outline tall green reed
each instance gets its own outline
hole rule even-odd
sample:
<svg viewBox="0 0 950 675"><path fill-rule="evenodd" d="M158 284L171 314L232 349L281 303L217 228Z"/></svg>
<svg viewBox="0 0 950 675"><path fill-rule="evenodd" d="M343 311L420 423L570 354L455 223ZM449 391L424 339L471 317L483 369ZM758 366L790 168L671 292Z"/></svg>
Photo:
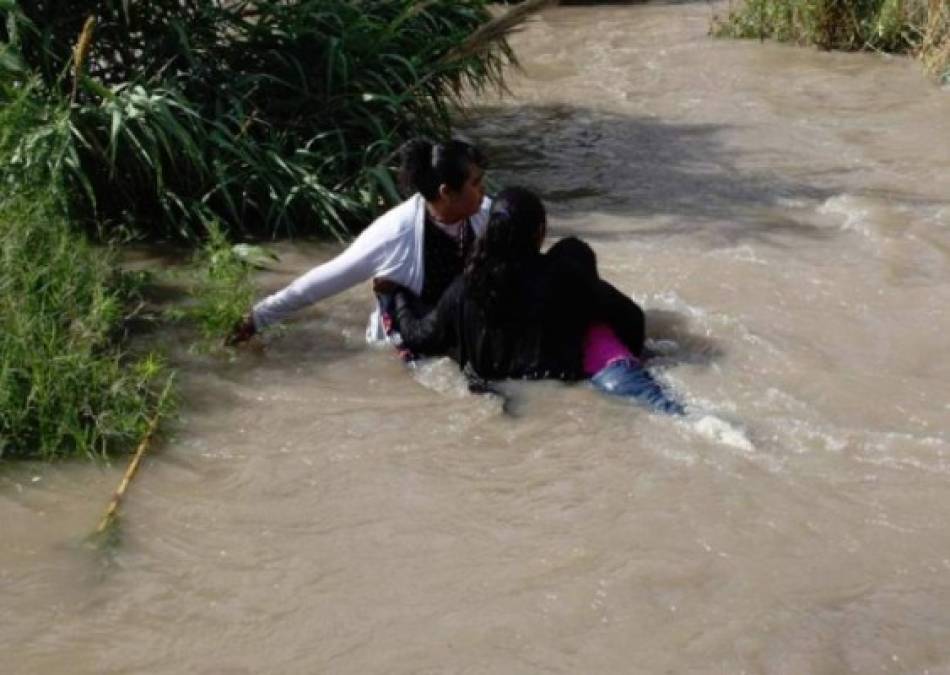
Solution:
<svg viewBox="0 0 950 675"><path fill-rule="evenodd" d="M186 272L185 277L189 286L191 299L188 303L173 308L166 313L167 317L174 320L184 319L196 327L203 339L194 346L211 350L222 347L222 339L246 313L255 295L255 291L251 277L252 270L259 262L274 257L259 247L244 244L232 245L224 231L219 224L212 221L206 224L207 236L202 245L195 254L191 266Z"/></svg>
<svg viewBox="0 0 950 675"><path fill-rule="evenodd" d="M72 126L79 163L69 175L76 200L73 213L95 229L113 232L123 229L156 237L200 238L205 221L221 221L234 235L259 236L318 233L341 237L365 224L378 209L398 199L388 164L396 147L408 137L423 134L442 137L450 132L452 114L466 92L501 85L504 67L515 59L502 34L467 51L457 48L491 19L486 0L302 0L291 3L275 0L153 0L147 3L103 0L0 0L0 38L52 91L75 92ZM69 78L72 45L90 16L97 18L86 63Z"/></svg>
<svg viewBox="0 0 950 675"><path fill-rule="evenodd" d="M63 174L74 159L70 137L70 117L66 103L51 104L38 83L24 79L14 86L0 82L0 457L48 459L78 455L101 456L131 448L157 409L157 387L164 374L164 366L151 354L134 356L123 351L123 324L136 290L130 279L117 272L111 250L93 247L70 227Z"/></svg>

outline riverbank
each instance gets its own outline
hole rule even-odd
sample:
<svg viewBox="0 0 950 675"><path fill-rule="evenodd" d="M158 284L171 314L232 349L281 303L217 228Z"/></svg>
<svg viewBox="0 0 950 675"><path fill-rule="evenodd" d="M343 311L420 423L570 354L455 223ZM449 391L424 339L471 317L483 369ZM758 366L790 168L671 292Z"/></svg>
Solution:
<svg viewBox="0 0 950 675"><path fill-rule="evenodd" d="M249 3L183 3L173 0L134 5L78 1L63 11L46 2L0 2L0 243L2 247L0 326L0 458L104 457L132 446L157 411L156 386L168 374L155 354L134 355L128 324L144 305L138 294L149 277L124 274L115 263L120 247L130 240L172 241L199 249L184 306L150 313L151 327L168 320L190 320L206 341L219 342L252 300L246 248L231 248L236 239L304 235L346 239L399 198L392 170L395 150L411 135L446 136L463 94L500 86L514 56L504 38L520 21L494 21L486 0L416 2L389 0L362 7L347 1L294 4L261 0Z"/></svg>
<svg viewBox="0 0 950 675"><path fill-rule="evenodd" d="M160 359L152 353L129 354L124 326L137 301L137 278L118 271L111 248L91 246L70 220L62 167L69 162L69 116L66 107L47 103L29 86L13 88L4 83L0 91L0 256L0 459L84 457L101 459L132 446L148 426L148 420L165 412L158 391L167 375Z"/></svg>
<svg viewBox="0 0 950 675"><path fill-rule="evenodd" d="M787 0L741 0L730 4L726 16L714 19L713 30L717 35L740 38L772 39L820 46L824 49L863 50L913 54L923 65L925 71L936 79L950 83L950 4L941 0L862 0L858 2Z"/></svg>

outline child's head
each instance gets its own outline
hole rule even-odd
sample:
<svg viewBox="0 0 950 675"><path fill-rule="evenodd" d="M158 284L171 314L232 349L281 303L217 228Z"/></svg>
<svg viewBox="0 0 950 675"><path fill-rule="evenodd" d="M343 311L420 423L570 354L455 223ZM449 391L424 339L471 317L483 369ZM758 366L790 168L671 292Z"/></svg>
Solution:
<svg viewBox="0 0 950 675"><path fill-rule="evenodd" d="M436 144L425 139L416 139L406 143L401 150L401 162L400 181L404 190L421 194L426 201L435 206L451 220L466 218L477 212L484 197L483 177L486 161L482 152L475 146L460 140L451 140Z"/></svg>
<svg viewBox="0 0 950 675"><path fill-rule="evenodd" d="M597 262L596 255L592 248L584 241L574 236L569 236L562 239L552 246L548 252L548 256L562 257L586 271L596 273L597 267Z"/></svg>
<svg viewBox="0 0 950 675"><path fill-rule="evenodd" d="M525 260L540 254L540 247L546 231L546 214L541 200L532 192L524 188L512 187L503 190L495 197L486 229L482 237L478 240L466 270L469 294L489 314L496 314L506 306L510 286L516 277L516 272Z"/></svg>
<svg viewBox="0 0 950 675"><path fill-rule="evenodd" d="M483 240L492 248L491 255L511 259L539 252L546 232L547 221L543 204L536 194L525 188L516 186L503 189L494 198Z"/></svg>

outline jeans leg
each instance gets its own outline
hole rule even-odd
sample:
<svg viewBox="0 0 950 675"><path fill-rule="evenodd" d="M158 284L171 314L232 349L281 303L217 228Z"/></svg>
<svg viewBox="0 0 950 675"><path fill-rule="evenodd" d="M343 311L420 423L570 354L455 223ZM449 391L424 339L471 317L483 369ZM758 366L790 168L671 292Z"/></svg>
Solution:
<svg viewBox="0 0 950 675"><path fill-rule="evenodd" d="M663 388L643 366L633 361L624 360L611 363L593 376L590 381L598 390L606 394L623 398L656 411L674 415L685 415L685 407L668 393Z"/></svg>

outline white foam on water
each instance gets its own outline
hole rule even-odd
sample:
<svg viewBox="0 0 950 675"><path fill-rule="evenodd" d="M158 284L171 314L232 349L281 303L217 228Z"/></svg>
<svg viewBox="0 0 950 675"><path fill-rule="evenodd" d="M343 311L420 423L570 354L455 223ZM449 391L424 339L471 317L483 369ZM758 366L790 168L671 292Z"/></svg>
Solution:
<svg viewBox="0 0 950 675"><path fill-rule="evenodd" d="M879 234L873 226L872 217L874 207L870 200L850 194L840 194L827 199L817 210L819 214L843 217L840 227L844 230L854 231L875 240Z"/></svg>
<svg viewBox="0 0 950 675"><path fill-rule="evenodd" d="M687 424L701 436L715 443L727 446L738 450L744 453L750 453L755 452L755 447L745 431L739 424L731 422L713 413L703 412L691 414L687 417Z"/></svg>
<svg viewBox="0 0 950 675"><path fill-rule="evenodd" d="M847 434L831 428L825 428L816 422L798 418L783 417L771 420L764 425L773 429L770 438L777 451L785 455L793 454L803 456L818 452L835 455L843 453L848 447L850 442Z"/></svg>
<svg viewBox="0 0 950 675"><path fill-rule="evenodd" d="M415 361L412 370L414 379L423 386L438 393L455 398L462 398L469 395L468 382L455 363L450 358L434 358Z"/></svg>
<svg viewBox="0 0 950 675"><path fill-rule="evenodd" d="M950 443L945 435L922 435L900 431L878 431L874 432L855 432L856 437L865 436L858 444L860 451L856 458L860 461L874 465L903 470L910 468L928 473L946 474L950 473Z"/></svg>
<svg viewBox="0 0 950 675"><path fill-rule="evenodd" d="M769 387L764 393L764 401L768 403L771 407L787 410L795 410L799 414L804 414L812 411L812 406L788 393L776 387Z"/></svg>
<svg viewBox="0 0 950 675"><path fill-rule="evenodd" d="M787 209L801 209L808 208L811 202L808 200L803 198L785 197L780 197L776 199L776 204L781 207Z"/></svg>
<svg viewBox="0 0 950 675"><path fill-rule="evenodd" d="M707 317L707 312L701 308L689 304L676 292L672 290L668 290L650 295L650 302L648 306L667 310L676 311L697 319L701 319Z"/></svg>
<svg viewBox="0 0 950 675"><path fill-rule="evenodd" d="M876 244L881 244L898 240L907 236L916 223L924 223L926 231L940 220L941 211L933 207L923 207L890 199L886 200L867 196L858 196L845 193L830 198L817 208L818 214L829 215L840 219L840 229L857 232Z"/></svg>
<svg viewBox="0 0 950 675"><path fill-rule="evenodd" d="M747 263L762 266L770 265L769 261L758 255L753 247L744 243L743 245L715 250L710 253L711 256L719 258L725 258L730 261Z"/></svg>

